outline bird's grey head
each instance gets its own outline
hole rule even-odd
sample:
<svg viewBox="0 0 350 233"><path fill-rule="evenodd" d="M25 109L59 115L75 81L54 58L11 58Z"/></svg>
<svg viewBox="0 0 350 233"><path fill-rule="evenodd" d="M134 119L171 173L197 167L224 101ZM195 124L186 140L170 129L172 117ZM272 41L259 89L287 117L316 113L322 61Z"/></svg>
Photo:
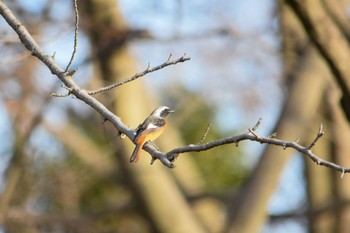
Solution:
<svg viewBox="0 0 350 233"><path fill-rule="evenodd" d="M151 116L152 115L154 115L154 116L163 118L167 117L168 114L172 112L175 112L168 107L166 106L162 106L157 108L152 112Z"/></svg>

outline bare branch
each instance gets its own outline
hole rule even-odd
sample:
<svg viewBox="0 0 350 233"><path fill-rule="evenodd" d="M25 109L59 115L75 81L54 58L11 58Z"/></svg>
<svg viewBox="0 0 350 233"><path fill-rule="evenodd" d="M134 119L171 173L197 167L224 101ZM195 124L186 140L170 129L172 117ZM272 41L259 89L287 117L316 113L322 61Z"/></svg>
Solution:
<svg viewBox="0 0 350 233"><path fill-rule="evenodd" d="M202 144L205 139L206 138L208 133L211 126L211 123L209 122L205 132L204 133L204 134L201 139L197 144L197 145Z"/></svg>
<svg viewBox="0 0 350 233"><path fill-rule="evenodd" d="M111 122L117 130L120 135L124 135L133 141L135 134L134 130L129 127L122 122L121 119L109 110L101 103L90 95L87 91L83 89L75 83L71 76L77 71L67 72L57 65L53 56L47 55L43 50L36 42L31 35L23 25L6 5L3 1L0 0L0 13L6 21L18 35L22 43L31 54L40 60L48 67L52 74L58 77L62 81L63 85L68 91L68 95L72 94L80 100L84 102L98 112L106 120ZM189 60L185 53L183 56L176 60L170 61L171 56L169 56L168 61L158 66L151 68L148 67L144 72L135 75L133 79L143 76L148 73L161 69L167 66L172 65ZM175 167L166 157L159 158L163 164L169 167ZM148 150L152 149L151 145L147 143L146 147ZM124 83L132 81L127 79ZM59 96L59 94L52 94L55 96ZM154 148L153 151L157 151Z"/></svg>
<svg viewBox="0 0 350 233"><path fill-rule="evenodd" d="M90 106L103 116L105 120L106 119L112 123L119 132L124 134L132 140L134 137L134 131L128 127L122 122L120 118L107 109L104 105L88 94L86 90L84 90L77 85L71 77L70 72L66 72L59 66L57 64L52 56L47 55L42 49L36 42L27 30L19 20L15 16L12 12L6 5L3 1L0 1L0 13L6 21L18 35L22 43L33 56L35 56L45 64L53 74L59 78L67 88L69 88L70 92L78 98Z"/></svg>
<svg viewBox="0 0 350 233"><path fill-rule="evenodd" d="M178 64L176 63L184 62L190 60L190 57L186 57L186 52L183 56L177 59L173 60L171 60L172 54L170 54L166 62L154 67L150 67L150 62L147 67L144 71L136 74L130 78L117 83L112 84L108 86L100 88L96 90L88 91L86 92L90 95L94 95L102 92L107 91L112 89L130 82L135 80L146 75L146 74L154 72L168 66Z"/></svg>
<svg viewBox="0 0 350 233"><path fill-rule="evenodd" d="M261 137L256 133L256 132L251 129L248 129L248 131L258 139Z"/></svg>
<svg viewBox="0 0 350 233"><path fill-rule="evenodd" d="M257 129L261 124L263 119L260 117L258 121L255 126L250 130L252 131L256 131Z"/></svg>
<svg viewBox="0 0 350 233"><path fill-rule="evenodd" d="M66 97L70 95L72 90L72 89L65 86L66 85L61 85L61 87L67 90L68 90L68 92L64 94L60 94L54 93L55 92L50 93L50 96L57 97Z"/></svg>
<svg viewBox="0 0 350 233"><path fill-rule="evenodd" d="M49 96L56 97L66 97L70 95L72 93L68 92L64 94L58 94L53 92L49 94L51 95Z"/></svg>
<svg viewBox="0 0 350 233"><path fill-rule="evenodd" d="M341 166L328 161L326 161L318 157L310 150L309 146L305 147L299 144L295 141L286 141L268 136L268 137L259 136L256 132L250 129L248 133L241 134L236 136L230 137L225 138L209 142L205 144L197 145L190 145L174 149L166 153L162 153L158 151L152 151L151 148L143 148L152 155L152 160L159 159L162 163L170 168L175 167L172 163L168 166L169 164L164 163L165 157L168 158L167 162L172 159L174 155L178 156L180 154L190 152L197 152L209 150L216 147L228 144L237 144L241 141L247 140L259 142L263 144L267 144L279 146L283 148L283 149L292 148L308 157L317 164L323 166L334 169L344 174L350 172L350 168L345 168ZM324 133L321 126L320 129L315 139L311 144L313 147L317 142L318 140ZM260 125L261 121L260 119L257 124Z"/></svg>
<svg viewBox="0 0 350 233"><path fill-rule="evenodd" d="M92 95L105 91L132 81L147 74L163 68L167 66L172 65L191 59L184 54L181 58L175 60L171 60L171 54L166 62L158 66L151 68L149 65L146 70L133 76L132 78L94 91L87 91L79 87L72 78L75 71L69 72L65 71L57 65L53 57L46 54L37 44L27 30L17 18L13 14L9 8L0 0L0 13L17 34L23 44L31 54L39 59L49 68L51 72L61 80L68 92L87 104L97 111L105 119L111 122L117 130L120 135L124 135L133 141L135 136L135 131L123 123L120 118L107 109L104 105L91 96ZM321 126L317 135L313 142L307 148L297 143L298 141L291 142L282 140L276 138L276 133L267 137L260 136L256 133L256 129L260 126L262 119L260 118L256 125L246 133L209 142L204 144L190 145L174 149L166 153L161 152L149 142L142 148L152 155L152 163L158 159L166 166L170 168L176 167L172 162L181 154L188 152L198 152L208 150L220 146L228 144L234 144L237 146L240 141L249 140L273 145L280 146L284 149L288 148L292 148L307 156L317 164L331 168L341 172L342 176L346 173L350 173L350 168L345 168L336 164L321 159L312 153L311 149L317 142L324 133Z"/></svg>
<svg viewBox="0 0 350 233"><path fill-rule="evenodd" d="M76 54L78 45L78 32L79 26L78 28L79 22L79 15L78 11L77 0L74 0L74 4L75 18L75 28L74 41L74 45L72 54L69 62L65 70L67 72L69 71L70 67L71 66Z"/></svg>
<svg viewBox="0 0 350 233"><path fill-rule="evenodd" d="M323 125L321 124L317 135L313 141L307 148L307 149L311 149L324 134L323 129Z"/></svg>
<svg viewBox="0 0 350 233"><path fill-rule="evenodd" d="M171 52L167 60L168 63L171 59L172 57L172 56Z"/></svg>
<svg viewBox="0 0 350 233"><path fill-rule="evenodd" d="M258 122L256 124L252 129L248 129L249 133L250 133L256 137L256 138L260 138L260 136L257 136L259 135L255 132L262 122L262 118L259 118Z"/></svg>

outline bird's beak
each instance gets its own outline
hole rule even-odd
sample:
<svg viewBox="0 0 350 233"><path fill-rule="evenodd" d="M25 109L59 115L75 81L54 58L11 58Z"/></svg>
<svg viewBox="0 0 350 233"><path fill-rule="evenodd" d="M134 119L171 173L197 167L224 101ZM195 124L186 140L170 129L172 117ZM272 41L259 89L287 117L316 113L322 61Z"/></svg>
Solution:
<svg viewBox="0 0 350 233"><path fill-rule="evenodd" d="M169 110L170 114L171 113L175 112L175 110Z"/></svg>

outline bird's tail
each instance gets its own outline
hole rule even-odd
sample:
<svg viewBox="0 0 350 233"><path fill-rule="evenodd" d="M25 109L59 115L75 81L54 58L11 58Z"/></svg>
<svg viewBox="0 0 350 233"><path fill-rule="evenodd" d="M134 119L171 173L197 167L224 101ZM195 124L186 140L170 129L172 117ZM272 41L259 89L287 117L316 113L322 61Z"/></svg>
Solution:
<svg viewBox="0 0 350 233"><path fill-rule="evenodd" d="M130 158L130 162L132 163L133 162L137 162L139 158L139 156L141 152L142 146L143 148L143 143L139 144L137 144Z"/></svg>

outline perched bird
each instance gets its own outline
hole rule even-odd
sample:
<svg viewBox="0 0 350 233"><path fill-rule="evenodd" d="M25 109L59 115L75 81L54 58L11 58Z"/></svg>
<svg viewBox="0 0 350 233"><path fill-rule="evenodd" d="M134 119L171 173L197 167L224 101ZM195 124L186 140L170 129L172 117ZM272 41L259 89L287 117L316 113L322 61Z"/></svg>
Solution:
<svg viewBox="0 0 350 233"><path fill-rule="evenodd" d="M143 123L138 126L136 130L136 135L134 139L136 146L130 158L130 162L137 162L138 159L140 154L141 150L146 142L154 140L160 136L166 127L167 125L167 120L166 118L170 112L175 112L166 106L162 106L157 108L145 119Z"/></svg>

